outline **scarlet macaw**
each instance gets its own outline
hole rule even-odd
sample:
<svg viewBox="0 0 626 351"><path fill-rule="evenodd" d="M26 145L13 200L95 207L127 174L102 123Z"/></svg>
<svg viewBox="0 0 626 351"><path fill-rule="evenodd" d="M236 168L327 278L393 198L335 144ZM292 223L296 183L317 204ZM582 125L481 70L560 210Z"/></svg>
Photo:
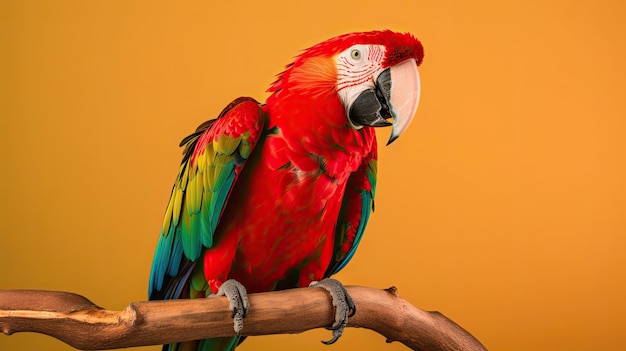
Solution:
<svg viewBox="0 0 626 351"><path fill-rule="evenodd" d="M246 292L261 292L319 284L331 291L337 290L336 281L324 280L342 269L353 256L362 236L374 203L377 166L377 148L374 127L392 126L389 145L409 126L417 108L420 90L418 68L423 58L423 46L413 35L386 30L345 34L325 41L306 50L294 60L268 89L271 94L264 105L248 97L238 98L228 105L217 118L201 124L196 131L181 142L184 156L169 201L154 258L149 285L150 299L194 298L226 295L231 302L237 333L248 308ZM192 343L165 345L163 349L233 350L243 337L205 339ZM333 342L339 337L354 306L340 285L333 297L342 300L338 309Z"/></svg>

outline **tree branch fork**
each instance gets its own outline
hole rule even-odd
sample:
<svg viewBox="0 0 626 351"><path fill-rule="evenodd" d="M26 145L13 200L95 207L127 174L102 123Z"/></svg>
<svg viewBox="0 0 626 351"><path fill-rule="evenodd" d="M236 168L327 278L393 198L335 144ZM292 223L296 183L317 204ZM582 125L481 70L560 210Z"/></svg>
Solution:
<svg viewBox="0 0 626 351"><path fill-rule="evenodd" d="M133 302L121 311L110 311L97 306L83 296L67 292L31 290L0 290L0 331L7 335L19 332L34 332L50 335L76 348L85 350L110 349L161 344L235 335L227 298ZM386 337L388 342L399 341L414 350L462 350L467 351L486 350L482 344L468 332L440 313L424 311L413 306L400 297L395 287L384 290L358 286L348 286L347 290L354 300L358 312L349 319L348 327L365 328L375 331ZM301 288L281 291L253 294L249 296L251 310L245 319L241 335L249 336L258 335L299 333L312 329L331 326L334 320L334 310L330 296L325 290L317 288Z"/></svg>

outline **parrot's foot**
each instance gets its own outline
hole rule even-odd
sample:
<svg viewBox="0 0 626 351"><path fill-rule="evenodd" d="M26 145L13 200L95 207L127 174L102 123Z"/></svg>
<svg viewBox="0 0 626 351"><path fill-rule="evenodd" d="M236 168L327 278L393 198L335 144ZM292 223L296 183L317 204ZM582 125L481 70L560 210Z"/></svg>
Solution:
<svg viewBox="0 0 626 351"><path fill-rule="evenodd" d="M356 307L352 298L348 293L343 284L336 280L331 278L327 278L320 281L314 281L308 286L313 287L318 287L323 288L329 292L331 296L333 306L335 306L335 321L333 325L327 329L332 330L333 338L327 341L322 341L323 344L330 345L337 341L341 336L348 322L348 318L353 316L356 312Z"/></svg>
<svg viewBox="0 0 626 351"><path fill-rule="evenodd" d="M240 333L243 327L243 318L247 316L250 308L247 291L243 285L234 279L228 279L219 288L216 294L210 294L208 298L223 296L226 296L229 302L229 308L232 312L231 316L234 321L234 331L238 334Z"/></svg>

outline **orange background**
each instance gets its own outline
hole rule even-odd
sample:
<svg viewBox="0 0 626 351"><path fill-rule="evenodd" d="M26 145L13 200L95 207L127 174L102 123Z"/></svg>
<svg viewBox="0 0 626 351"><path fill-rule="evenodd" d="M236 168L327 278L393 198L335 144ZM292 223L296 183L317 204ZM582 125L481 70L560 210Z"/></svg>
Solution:
<svg viewBox="0 0 626 351"><path fill-rule="evenodd" d="M404 298L424 309L441 311L474 334L491 350L623 350L625 346L626 246L626 135L625 2L616 1L334 1L216 2L52 1L2 1L0 14L0 288L54 289L76 292L109 309L123 309L129 302L145 299L151 261L165 207L181 156L177 143L203 121L213 117L232 99L245 94L264 100L266 87L299 50L341 33L384 28L412 32L422 40L426 54L421 70L423 89L421 106L410 130L391 147L381 147L376 211L354 261L338 276L344 283L384 288L395 284ZM349 329L337 344L328 348L318 341L331 335L323 329L298 335L250 338L240 349L293 350L404 350L401 344L386 345L383 337L367 330ZM69 350L68 346L41 334L0 335L0 350ZM389 130L379 130L380 140L387 141Z"/></svg>

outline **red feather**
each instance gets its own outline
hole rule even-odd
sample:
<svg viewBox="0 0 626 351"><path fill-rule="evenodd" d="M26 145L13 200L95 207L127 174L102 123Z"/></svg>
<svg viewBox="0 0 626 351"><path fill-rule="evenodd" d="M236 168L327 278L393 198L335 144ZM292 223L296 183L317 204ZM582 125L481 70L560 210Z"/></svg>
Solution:
<svg viewBox="0 0 626 351"><path fill-rule="evenodd" d="M269 88L271 95L263 106L248 98L239 98L225 108L216 121L204 123L193 135L185 139L185 159L170 203L178 206L169 212L166 223L169 235L178 235L177 211L185 211L202 200L203 211L208 205L221 209L221 215L213 233L202 233L210 236L202 248L202 264L195 266L196 258L183 257L178 274L172 276L168 269L179 266L168 257L156 257L151 282L163 278L155 275L168 271L168 291L188 291L177 288L203 273L208 284L193 291L200 297L208 287L214 294L225 279L236 279L252 293L307 285L314 280L320 280L338 271L351 257L362 234L373 203L377 157L375 131L370 127L355 129L348 121L344 107L337 93L337 69L333 57L355 44L377 44L386 46L384 64L388 66L413 58L420 64L423 58L422 44L410 34L393 33L388 30L343 35L313 46L296 58ZM179 238L165 236L161 237L157 251L168 255L178 249ZM188 228L207 230L204 216L200 222L192 210L185 218ZM184 197L190 201L182 202L174 196ZM185 296L171 296L166 298L189 297Z"/></svg>

